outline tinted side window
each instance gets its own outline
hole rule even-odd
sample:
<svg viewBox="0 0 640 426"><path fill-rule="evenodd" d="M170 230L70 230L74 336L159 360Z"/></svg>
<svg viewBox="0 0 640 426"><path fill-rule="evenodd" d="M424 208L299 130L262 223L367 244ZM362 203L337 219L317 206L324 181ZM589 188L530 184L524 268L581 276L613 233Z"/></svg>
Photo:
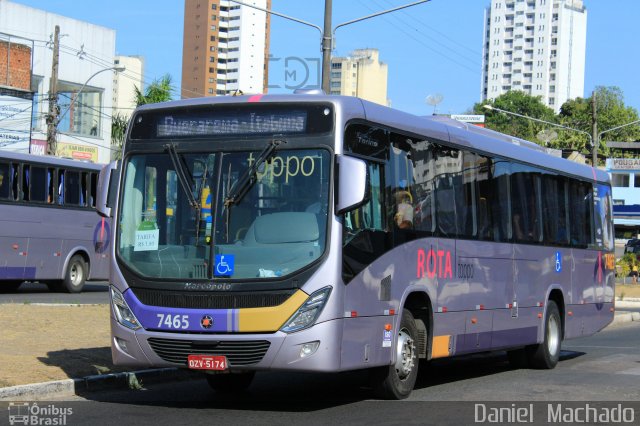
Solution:
<svg viewBox="0 0 640 426"><path fill-rule="evenodd" d="M568 179L564 177L548 174L542 175L542 186L544 190L542 193L542 213L544 232L544 242L547 244L566 245L569 241L568 226L568 212L567 208L568 202Z"/></svg>
<svg viewBox="0 0 640 426"><path fill-rule="evenodd" d="M578 247L587 247L593 243L592 217L593 209L593 201L591 184L577 181L570 181L570 192L569 196L570 204L569 214L570 220L570 232L571 244Z"/></svg>
<svg viewBox="0 0 640 426"><path fill-rule="evenodd" d="M5 163L0 163L0 199L11 199L12 192L11 189L11 168L9 164Z"/></svg>
<svg viewBox="0 0 640 426"><path fill-rule="evenodd" d="M75 171L66 171L64 175L64 204L67 205L77 206L81 204L81 192L80 173Z"/></svg>
<svg viewBox="0 0 640 426"><path fill-rule="evenodd" d="M30 199L29 195L30 193L30 187L29 183L30 175L30 166L23 163L22 168L22 182L21 199L25 201L29 201Z"/></svg>
<svg viewBox="0 0 640 426"><path fill-rule="evenodd" d="M607 250L614 250L614 241L612 217L611 186L599 184L595 186L596 194L596 199L595 219L597 242L598 246Z"/></svg>
<svg viewBox="0 0 640 426"><path fill-rule="evenodd" d="M538 242L542 240L541 214L540 197L540 182L538 170L516 163L512 165L511 178L512 227L514 241L527 243Z"/></svg>
<svg viewBox="0 0 640 426"><path fill-rule="evenodd" d="M40 167L32 166L30 172L29 182L30 190L30 200L36 202L41 202L43 203L47 201L47 172L44 167Z"/></svg>
<svg viewBox="0 0 640 426"><path fill-rule="evenodd" d="M465 200L462 185L463 180L462 171L463 160L462 154L459 150L443 146L434 145L434 163L435 185L436 215L437 228L438 234L444 237L453 237L459 235L463 235L469 212L465 208Z"/></svg>

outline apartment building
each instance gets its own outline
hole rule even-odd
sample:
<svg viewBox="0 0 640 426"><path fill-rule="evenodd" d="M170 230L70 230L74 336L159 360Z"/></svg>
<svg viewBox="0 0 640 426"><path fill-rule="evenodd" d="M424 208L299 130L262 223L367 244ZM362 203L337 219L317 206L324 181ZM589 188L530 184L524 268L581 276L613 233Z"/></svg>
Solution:
<svg viewBox="0 0 640 426"><path fill-rule="evenodd" d="M481 99L493 99L510 90L521 90L533 96L540 96L543 103L558 112L565 101L584 96L585 55L586 47L587 11L582 0L492 0L490 7L485 9L484 22L482 92Z"/></svg>
<svg viewBox="0 0 640 426"><path fill-rule="evenodd" d="M181 94L182 98L235 94L239 91L245 93L265 93L267 88L270 27L270 16L262 11L226 0L185 0L184 29ZM247 0L246 3L265 9L270 9L272 0Z"/></svg>

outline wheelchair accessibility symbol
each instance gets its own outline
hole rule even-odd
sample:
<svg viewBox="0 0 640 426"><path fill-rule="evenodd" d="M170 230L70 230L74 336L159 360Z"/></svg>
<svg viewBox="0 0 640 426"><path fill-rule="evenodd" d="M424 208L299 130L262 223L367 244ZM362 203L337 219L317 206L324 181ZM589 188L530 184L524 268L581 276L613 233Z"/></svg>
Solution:
<svg viewBox="0 0 640 426"><path fill-rule="evenodd" d="M558 250L558 252L556 252L555 269L556 272L559 273L562 271L562 261L561 254Z"/></svg>
<svg viewBox="0 0 640 426"><path fill-rule="evenodd" d="M215 255L215 265L214 276L232 276L234 273L234 255Z"/></svg>

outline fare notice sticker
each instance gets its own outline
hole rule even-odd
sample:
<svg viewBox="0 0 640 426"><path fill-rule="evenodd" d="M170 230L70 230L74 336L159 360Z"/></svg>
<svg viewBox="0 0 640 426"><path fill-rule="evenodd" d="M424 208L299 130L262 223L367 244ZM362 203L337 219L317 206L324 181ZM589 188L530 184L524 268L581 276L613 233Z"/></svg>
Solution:
<svg viewBox="0 0 640 426"><path fill-rule="evenodd" d="M149 251L158 250L159 236L159 230L153 222L148 222L146 221L141 223L137 231L136 229L134 251Z"/></svg>

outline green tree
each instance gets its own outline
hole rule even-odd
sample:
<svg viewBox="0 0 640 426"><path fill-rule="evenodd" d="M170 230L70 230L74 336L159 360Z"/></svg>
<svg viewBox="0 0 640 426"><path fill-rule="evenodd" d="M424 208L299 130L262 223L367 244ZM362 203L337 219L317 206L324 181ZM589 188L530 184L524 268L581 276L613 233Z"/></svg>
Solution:
<svg viewBox="0 0 640 426"><path fill-rule="evenodd" d="M153 81L143 92L136 86L134 86L135 94L134 100L137 106L154 103L170 101L172 98L171 76L167 74L160 79ZM111 140L111 144L114 150L113 158L117 159L121 158L122 146L125 138L128 121L127 117L117 114L112 117Z"/></svg>
<svg viewBox="0 0 640 426"><path fill-rule="evenodd" d="M144 90L144 94L137 86L134 87L135 93L135 102L137 106L154 103L164 102L172 100L172 92L173 90L171 84L172 79L169 74L165 74L160 80L155 80Z"/></svg>
<svg viewBox="0 0 640 426"><path fill-rule="evenodd" d="M485 114L485 125L487 128L544 145L546 143L539 137L540 131L548 129L553 129L555 127L527 119L499 112L485 109L483 105L488 105L507 111L550 122L557 122L556 117L553 110L543 104L540 97L535 97L527 94L521 91L509 91L493 100L486 100L475 104L473 108L475 114Z"/></svg>
<svg viewBox="0 0 640 426"><path fill-rule="evenodd" d="M122 155L122 148L126 133L128 121L127 117L117 112L112 118L111 137L111 144L113 151L113 159L116 160L120 159Z"/></svg>
<svg viewBox="0 0 640 426"><path fill-rule="evenodd" d="M625 106L623 94L620 88L613 86L609 87L599 86L595 89L598 132L600 132L639 120L637 111L632 107ZM563 125L592 133L593 124L592 97L578 98L565 102L562 106L559 115L560 121ZM607 155L606 141L630 142L640 140L640 126L630 126L604 134L600 142L599 153ZM579 147L586 143L587 138L581 135L574 135L566 137L572 146L578 145Z"/></svg>

